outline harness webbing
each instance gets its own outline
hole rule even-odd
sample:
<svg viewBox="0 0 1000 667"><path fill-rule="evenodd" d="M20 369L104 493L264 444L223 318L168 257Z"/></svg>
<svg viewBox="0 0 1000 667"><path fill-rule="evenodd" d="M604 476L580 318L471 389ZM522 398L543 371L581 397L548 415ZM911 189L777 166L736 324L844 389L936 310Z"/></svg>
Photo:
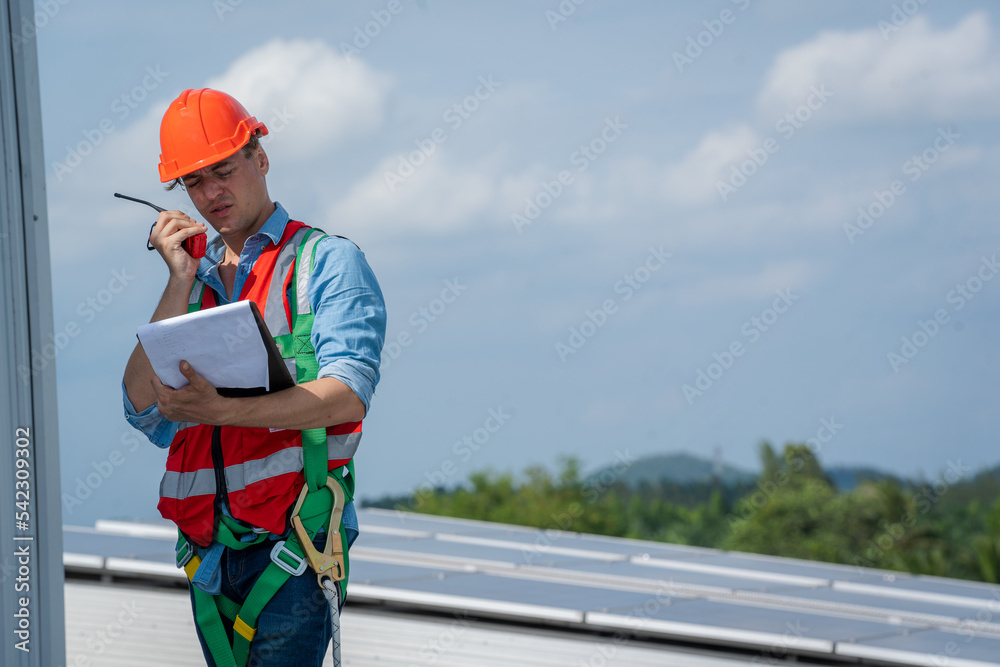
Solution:
<svg viewBox="0 0 1000 667"><path fill-rule="evenodd" d="M195 620L217 667L246 667L260 612L293 574L289 572L305 561L304 548L293 530L289 535L255 583L242 605L224 595L209 595L191 584L195 603ZM327 433L325 427L301 431L304 471L307 491L297 514L311 541L321 528L328 528L329 520L335 509L333 494L326 488L327 476L332 477L344 491L345 503L353 500L354 482L353 459L344 466L328 471ZM295 358L298 384L317 379L318 368L311 336L314 317L304 292L312 271L316 247L325 234L317 229L311 229L302 240L297 251L293 275L287 286L292 326L292 333L274 337L283 358ZM253 530L223 515L218 523L215 539L229 548L240 550L268 539L268 534L260 534L245 542L240 539ZM189 580L193 579L201 561L196 555L182 562L184 556L194 549L180 531L178 545L178 566L184 568ZM338 532L344 556L344 579L336 583L341 603L345 600L349 569L347 536L341 516ZM196 280L187 311L193 312L201 309L205 288L204 282ZM285 569L274 562L275 557L290 568ZM232 645L227 635L232 630Z"/></svg>

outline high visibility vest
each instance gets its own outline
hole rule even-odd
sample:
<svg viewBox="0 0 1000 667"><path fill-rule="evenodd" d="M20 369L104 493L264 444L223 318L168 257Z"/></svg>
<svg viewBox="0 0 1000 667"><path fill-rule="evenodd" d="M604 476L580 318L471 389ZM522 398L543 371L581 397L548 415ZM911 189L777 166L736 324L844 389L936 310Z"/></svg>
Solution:
<svg viewBox="0 0 1000 667"><path fill-rule="evenodd" d="M212 542L219 519L216 500L226 500L232 516L258 529L278 534L287 532L288 513L303 487L303 431L181 423L171 444L160 488L159 511L164 518L173 521L190 540L204 547ZM289 220L279 243L266 246L247 277L239 299L255 302L293 378L298 384L316 379L318 368L311 340L312 316L307 290L316 245L325 234L300 222ZM328 471L347 466L348 474L340 474L349 496L353 494L353 468L350 464L361 440L362 421L334 425L326 429ZM189 301L189 312L217 305L214 292L196 279Z"/></svg>

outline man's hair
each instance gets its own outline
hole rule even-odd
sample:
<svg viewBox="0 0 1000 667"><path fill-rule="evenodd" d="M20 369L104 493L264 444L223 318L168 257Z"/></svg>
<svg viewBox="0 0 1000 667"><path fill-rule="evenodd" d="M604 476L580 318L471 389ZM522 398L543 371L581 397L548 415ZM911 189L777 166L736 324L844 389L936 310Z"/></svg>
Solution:
<svg viewBox="0 0 1000 667"><path fill-rule="evenodd" d="M250 159L260 146L259 140L260 132L258 128L250 137L247 144L243 146L240 150L244 158ZM165 186L166 191L171 191L178 187L184 189L183 176L175 179Z"/></svg>

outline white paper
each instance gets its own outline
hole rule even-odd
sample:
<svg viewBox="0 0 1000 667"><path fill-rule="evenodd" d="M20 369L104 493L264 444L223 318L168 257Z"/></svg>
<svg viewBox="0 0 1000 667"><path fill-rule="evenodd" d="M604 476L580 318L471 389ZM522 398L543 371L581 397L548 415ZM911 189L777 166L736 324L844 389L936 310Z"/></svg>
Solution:
<svg viewBox="0 0 1000 667"><path fill-rule="evenodd" d="M180 361L186 360L196 372L203 376L215 387L238 388L269 387L267 352L249 302L244 300L183 315L140 326L137 330L138 338L158 377L163 384L178 389L190 383L179 370Z"/></svg>

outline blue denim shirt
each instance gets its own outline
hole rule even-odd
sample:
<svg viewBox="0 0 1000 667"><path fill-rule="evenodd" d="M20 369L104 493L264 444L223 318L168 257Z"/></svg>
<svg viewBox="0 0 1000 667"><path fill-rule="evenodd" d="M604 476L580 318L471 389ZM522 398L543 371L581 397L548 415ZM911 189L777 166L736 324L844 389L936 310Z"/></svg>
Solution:
<svg viewBox="0 0 1000 667"><path fill-rule="evenodd" d="M308 287L308 297L314 316L312 339L319 367L318 378L333 377L350 387L365 406L366 414L379 377L379 364L386 331L386 311L380 287L362 252L349 240L329 236L317 244L313 270ZM233 291L238 301L246 278L264 248L270 243L279 241L290 218L280 203L275 202L277 208L258 232L247 239L239 260ZM162 449L170 446L178 425L164 418L155 404L140 412L136 412L122 383L126 419ZM201 261L197 276L216 292L219 306L230 303L217 268L225 251L209 245L209 251Z"/></svg>

